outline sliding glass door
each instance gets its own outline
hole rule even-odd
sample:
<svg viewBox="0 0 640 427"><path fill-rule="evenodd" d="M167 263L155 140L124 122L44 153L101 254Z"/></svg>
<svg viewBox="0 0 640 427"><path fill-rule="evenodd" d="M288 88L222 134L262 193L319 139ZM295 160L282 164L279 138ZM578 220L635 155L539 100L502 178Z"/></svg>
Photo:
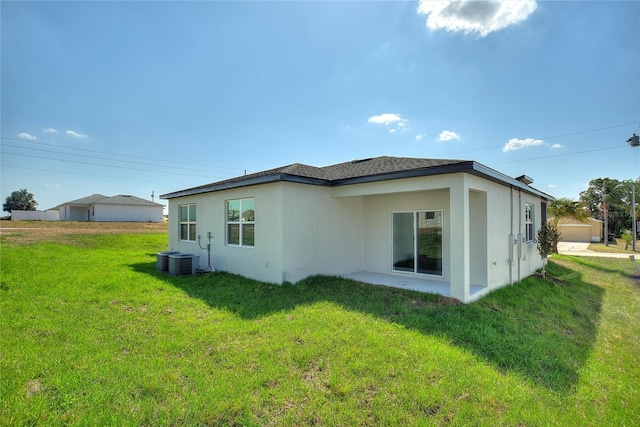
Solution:
<svg viewBox="0 0 640 427"><path fill-rule="evenodd" d="M442 275L442 239L443 215L442 211L420 211L418 212L405 212L393 213L392 224L392 249L393 271L437 275Z"/></svg>

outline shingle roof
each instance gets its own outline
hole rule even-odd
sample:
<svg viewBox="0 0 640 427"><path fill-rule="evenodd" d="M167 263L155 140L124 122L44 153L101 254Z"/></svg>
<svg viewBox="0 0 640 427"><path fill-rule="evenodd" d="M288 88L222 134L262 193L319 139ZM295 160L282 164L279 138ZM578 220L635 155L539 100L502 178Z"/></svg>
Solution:
<svg viewBox="0 0 640 427"><path fill-rule="evenodd" d="M116 195L99 201L97 204L109 204L132 205L138 205L161 206L161 204L134 196L130 195Z"/></svg>
<svg viewBox="0 0 640 427"><path fill-rule="evenodd" d="M118 195L110 197L99 194L93 194L93 195L67 202L57 206L56 208L65 205L83 205L83 206L101 204L103 204L137 205L162 206L162 204L143 199L135 196L127 195Z"/></svg>
<svg viewBox="0 0 640 427"><path fill-rule="evenodd" d="M166 199L239 187L279 181L287 181L328 186L344 185L353 183L378 181L415 176L422 176L458 172L468 172L487 177L495 181L510 185L528 188L514 179L472 161L465 160L416 158L383 156L379 157L357 160L322 167L318 167L297 163L213 183L161 195L160 198Z"/></svg>
<svg viewBox="0 0 640 427"><path fill-rule="evenodd" d="M440 166L457 164L467 162L463 160L413 158L382 156L376 158L357 160L334 165L323 168L333 181L340 181L345 179L410 171L435 167Z"/></svg>
<svg viewBox="0 0 640 427"><path fill-rule="evenodd" d="M88 205L93 204L108 197L101 194L93 194L93 195L85 197L64 203L64 205Z"/></svg>

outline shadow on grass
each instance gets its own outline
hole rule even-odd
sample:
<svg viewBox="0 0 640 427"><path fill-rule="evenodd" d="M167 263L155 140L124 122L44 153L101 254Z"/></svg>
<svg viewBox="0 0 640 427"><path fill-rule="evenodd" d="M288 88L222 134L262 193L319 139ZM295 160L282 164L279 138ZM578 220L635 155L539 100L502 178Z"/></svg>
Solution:
<svg viewBox="0 0 640 427"><path fill-rule="evenodd" d="M247 319L255 319L278 312L292 310L299 306L328 301L347 309L366 313L442 339L467 350L490 363L503 373L516 373L539 385L558 392L566 393L571 391L578 380L579 370L585 363L595 340L604 290L585 281L582 274L550 262L546 271L553 277L566 277L565 282L531 277L517 284L503 288L474 303L467 305L453 304L451 300L437 295L371 285L336 277L318 276L308 278L294 285L286 284L281 286L263 283L226 273L213 273L200 276L174 277L157 272L154 263L137 264L132 267L140 272L154 275L214 308L225 309Z"/></svg>
<svg viewBox="0 0 640 427"><path fill-rule="evenodd" d="M615 268L609 268L602 266L599 258L597 257L582 256L562 255L557 256L561 259L571 259L572 262L600 271L607 273L622 274L620 270ZM627 258L616 258L615 260L619 262L629 262ZM637 276L623 274L623 276L630 278L634 278Z"/></svg>

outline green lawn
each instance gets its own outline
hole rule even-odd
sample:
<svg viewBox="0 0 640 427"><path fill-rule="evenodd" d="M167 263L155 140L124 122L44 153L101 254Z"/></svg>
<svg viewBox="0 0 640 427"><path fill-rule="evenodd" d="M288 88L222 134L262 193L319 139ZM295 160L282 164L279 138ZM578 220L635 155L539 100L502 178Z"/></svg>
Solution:
<svg viewBox="0 0 640 427"><path fill-rule="evenodd" d="M3 237L1 250L0 329L0 425L286 425L385 425L640 426L640 293L637 263L626 260L554 256L547 269L553 279L529 278L466 307L437 296L368 285L330 277L313 277L295 285L275 286L221 273L192 277L172 277L155 272L155 253L166 249L166 234L71 235L46 241L20 243L20 236Z"/></svg>

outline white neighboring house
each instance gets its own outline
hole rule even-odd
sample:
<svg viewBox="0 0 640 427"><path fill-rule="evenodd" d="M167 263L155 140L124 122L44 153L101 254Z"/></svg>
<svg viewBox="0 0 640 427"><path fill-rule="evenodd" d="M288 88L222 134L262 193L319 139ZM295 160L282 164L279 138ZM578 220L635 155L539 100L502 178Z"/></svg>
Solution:
<svg viewBox="0 0 640 427"><path fill-rule="evenodd" d="M322 167L295 164L166 194L159 197L169 200L169 249L199 255L200 267L210 267L270 283L296 282L309 276L319 274L345 276L375 283L375 278L388 278L390 286L402 286L407 283L425 283L424 289L456 298L465 303L475 300L495 289L518 281L543 266L534 241L537 231L546 221L546 204L552 197L530 186L532 180L525 176L515 179L473 161L434 159L399 158L385 156Z"/></svg>
<svg viewBox="0 0 640 427"><path fill-rule="evenodd" d="M66 221L119 222L163 222L163 205L131 195L118 195L110 197L99 194L95 194L90 196L64 203L56 207L59 212L59 220Z"/></svg>

